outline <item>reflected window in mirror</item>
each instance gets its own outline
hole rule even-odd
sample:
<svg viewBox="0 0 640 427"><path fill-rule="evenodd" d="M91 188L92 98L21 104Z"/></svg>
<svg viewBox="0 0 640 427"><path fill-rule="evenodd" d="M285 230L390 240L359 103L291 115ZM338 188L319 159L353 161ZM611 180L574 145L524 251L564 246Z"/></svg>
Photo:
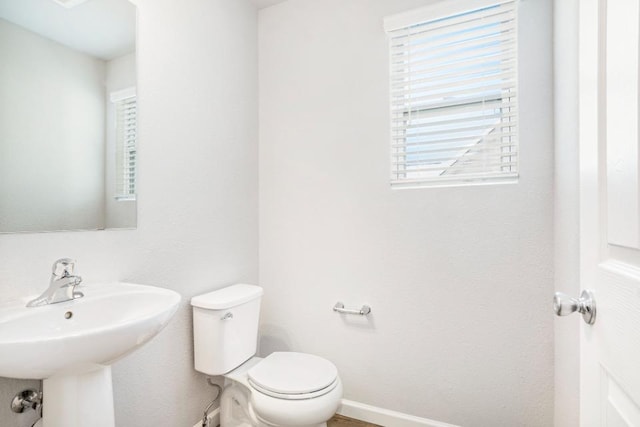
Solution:
<svg viewBox="0 0 640 427"><path fill-rule="evenodd" d="M114 142L116 155L115 170L115 199L119 201L135 201L136 195L137 120L137 101L135 88L130 88L125 90L111 93L111 99L115 113L116 120L114 125L116 128L115 133L116 137Z"/></svg>

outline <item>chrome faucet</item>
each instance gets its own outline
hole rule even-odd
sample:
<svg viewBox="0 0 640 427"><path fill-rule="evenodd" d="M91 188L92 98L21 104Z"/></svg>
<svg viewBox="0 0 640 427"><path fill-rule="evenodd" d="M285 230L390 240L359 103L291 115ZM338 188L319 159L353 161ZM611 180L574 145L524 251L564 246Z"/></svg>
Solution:
<svg viewBox="0 0 640 427"><path fill-rule="evenodd" d="M82 277L74 275L75 261L68 258L63 258L58 260L53 264L51 277L49 287L42 295L28 303L26 307L35 307L63 302L79 298L85 296L75 289L82 281Z"/></svg>

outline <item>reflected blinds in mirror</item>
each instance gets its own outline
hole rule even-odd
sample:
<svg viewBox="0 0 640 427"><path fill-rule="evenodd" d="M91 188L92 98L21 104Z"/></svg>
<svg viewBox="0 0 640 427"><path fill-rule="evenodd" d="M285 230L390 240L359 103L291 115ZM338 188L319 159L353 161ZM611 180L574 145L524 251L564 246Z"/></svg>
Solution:
<svg viewBox="0 0 640 427"><path fill-rule="evenodd" d="M112 101L115 105L116 127L116 169L115 198L119 200L135 200L136 194L137 145L137 100L134 88L112 94Z"/></svg>

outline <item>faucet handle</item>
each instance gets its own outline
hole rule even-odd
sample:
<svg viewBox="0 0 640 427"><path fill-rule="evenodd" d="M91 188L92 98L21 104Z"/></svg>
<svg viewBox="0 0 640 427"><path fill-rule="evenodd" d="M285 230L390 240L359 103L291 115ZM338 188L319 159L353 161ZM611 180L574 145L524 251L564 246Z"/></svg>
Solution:
<svg viewBox="0 0 640 427"><path fill-rule="evenodd" d="M74 270L75 266L75 260L68 258L61 258L54 263L52 267L52 271L53 275L61 277L73 275Z"/></svg>

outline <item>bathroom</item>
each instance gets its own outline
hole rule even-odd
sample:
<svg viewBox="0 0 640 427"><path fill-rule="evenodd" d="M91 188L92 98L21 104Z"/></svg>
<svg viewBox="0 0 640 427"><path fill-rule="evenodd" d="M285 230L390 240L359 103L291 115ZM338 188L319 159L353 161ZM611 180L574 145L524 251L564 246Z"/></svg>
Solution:
<svg viewBox="0 0 640 427"><path fill-rule="evenodd" d="M38 296L46 289L54 260L71 257L86 289L106 283L127 282L174 290L182 297L174 316L155 338L111 366L116 426L197 427L209 403L214 426L220 402L218 390L226 378L203 374L194 368L193 298L240 282L262 287L257 355L263 358L275 352L300 352L320 356L336 365L344 391L337 414L380 426L515 427L640 426L640 373L623 369L640 349L637 335L626 336L623 352L614 345L614 362L594 362L589 349L598 330L611 330L610 300L585 272L594 247L592 225L600 225L588 167L599 164L597 144L615 127L601 125L620 116L637 125L637 113L604 114L602 59L604 20L612 40L635 40L635 56L612 50L607 66L626 65L637 74L638 6L619 0L523 0L492 2L517 6L518 177L502 181L403 187L390 184L391 148L389 17L404 17L416 10L441 10L480 0L131 0L135 15L135 85L138 113L135 200L123 198L137 213L123 222L72 225L0 230L0 303ZM608 180L609 199L609 257L633 267L638 243L621 241L638 233L638 213L631 206L638 196L638 182ZM38 379L0 378L0 427L31 427L40 416L32 408L16 414L10 407L13 397L25 389L42 390ZM594 288L601 312L591 326L579 314L556 318L552 301L556 290L577 298L581 290ZM55 184L46 195L23 191L27 205L16 216L23 219L58 200L73 201L79 189ZM593 362L606 367L610 381L599 391L609 403L606 417L590 419L597 400L583 384L593 384ZM89 160L73 153L55 162L68 162L67 169L81 168ZM17 150L4 146L0 138L0 165L12 164ZM372 308L368 315L337 314L333 309L338 301L348 309ZM0 95L0 132L14 121ZM73 12L105 0L87 0L66 10ZM0 0L0 18L4 11L22 0ZM12 45L0 26L0 52ZM639 308L638 292L627 297L629 308ZM30 181L47 181L47 175L35 169ZM10 202L0 199L0 219L4 219ZM628 84L630 73L608 73ZM637 316L624 312L632 330ZM610 148L637 154L630 146ZM0 344L7 327L0 322ZM43 72L41 81L56 82ZM12 179L0 169L0 180Z"/></svg>

